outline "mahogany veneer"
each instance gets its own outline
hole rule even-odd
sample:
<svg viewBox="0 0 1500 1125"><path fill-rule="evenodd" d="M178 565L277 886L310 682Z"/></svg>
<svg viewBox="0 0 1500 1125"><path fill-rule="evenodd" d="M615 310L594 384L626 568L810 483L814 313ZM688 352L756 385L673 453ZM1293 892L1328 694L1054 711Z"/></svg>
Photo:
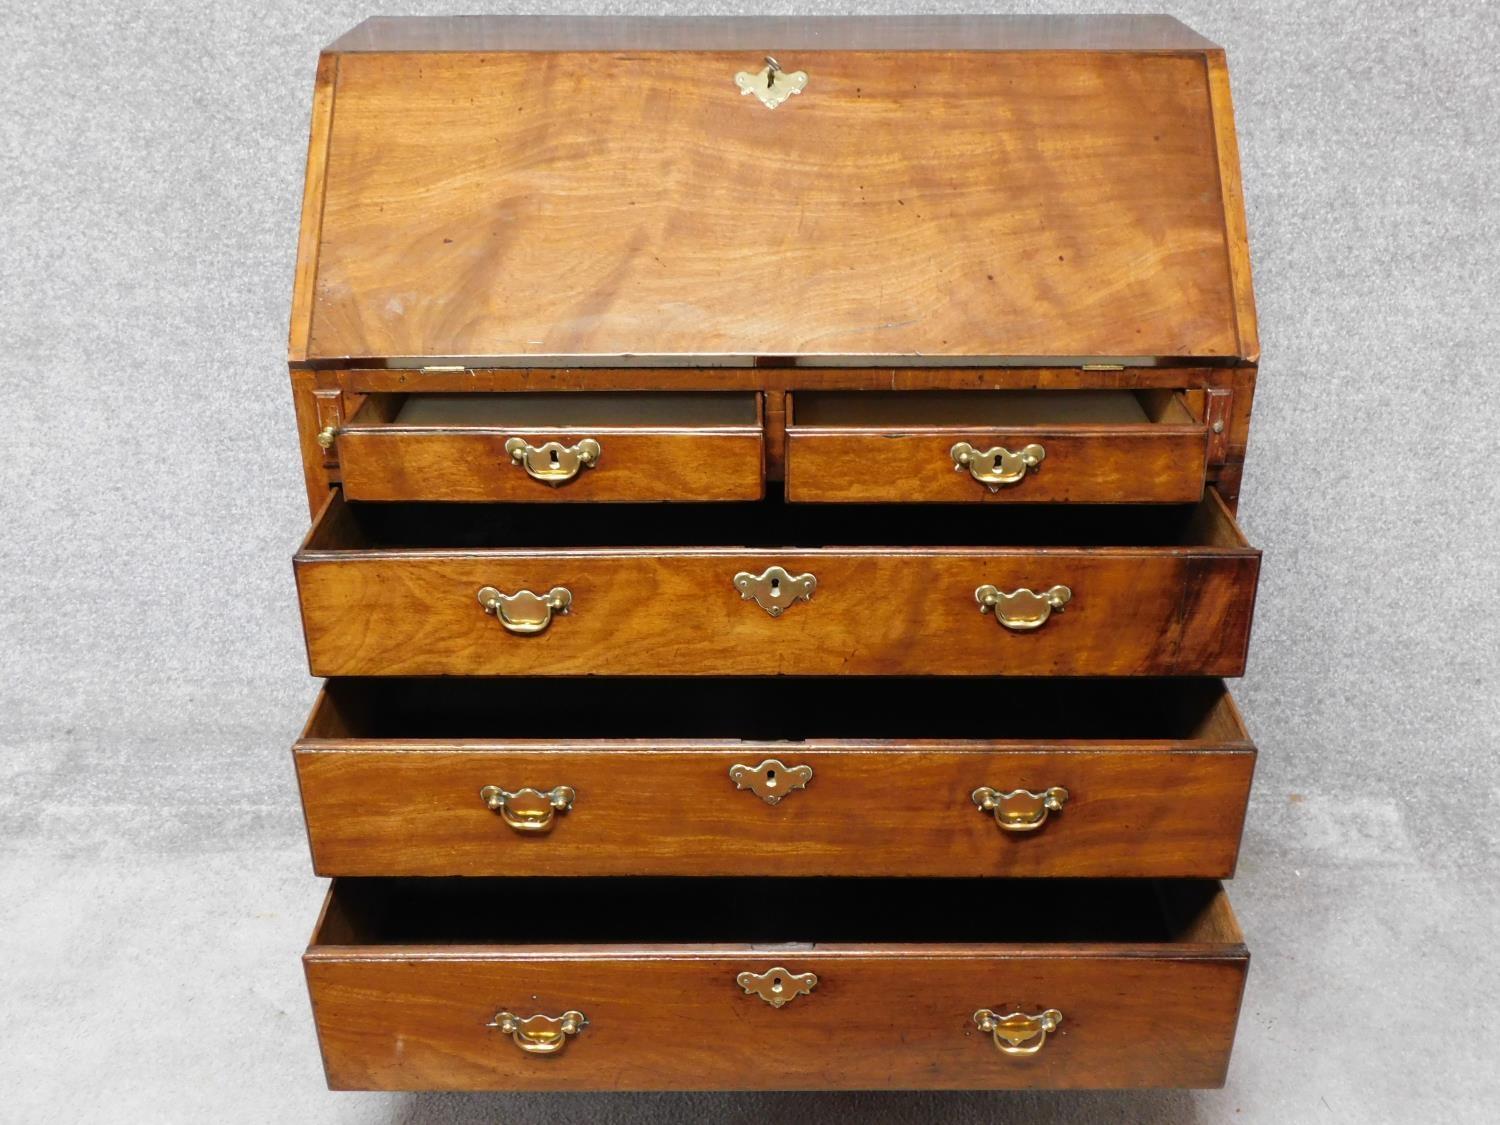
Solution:
<svg viewBox="0 0 1500 1125"><path fill-rule="evenodd" d="M1234 873L1256 751L1222 682L1244 670L1260 560L1234 518L1260 354L1225 53L1167 17L962 17L664 20L498 17L367 21L324 51L318 66L289 336L290 377L312 526L293 563L312 673L329 678L293 751L315 870L336 878L303 963L332 1089L799 1089L1210 1086L1224 1082L1249 955L1218 879Z"/></svg>

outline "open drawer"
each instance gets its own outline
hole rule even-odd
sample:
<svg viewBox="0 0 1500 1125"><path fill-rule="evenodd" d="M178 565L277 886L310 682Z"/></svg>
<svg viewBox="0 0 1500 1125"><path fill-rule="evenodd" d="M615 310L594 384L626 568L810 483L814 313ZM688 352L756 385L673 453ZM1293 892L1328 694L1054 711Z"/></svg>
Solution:
<svg viewBox="0 0 1500 1125"><path fill-rule="evenodd" d="M329 1084L336 1089L566 1090L1213 1087L1224 1080L1249 958L1232 912L1219 884L1188 881L655 879L336 880L304 961Z"/></svg>
<svg viewBox="0 0 1500 1125"><path fill-rule="evenodd" d="M1211 489L1197 505L1021 507L955 512L939 505L794 505L772 497L758 504L599 506L584 521L575 511L548 505L353 504L334 491L296 556L295 566L312 674L322 676L425 675L1176 675L1239 676L1243 671L1260 558Z"/></svg>
<svg viewBox="0 0 1500 1125"><path fill-rule="evenodd" d="M977 707L972 680L772 679L358 679L328 681L294 751L315 870L324 875L595 875L1232 876L1256 752L1221 681L1007 680L986 685Z"/></svg>
<svg viewBox="0 0 1500 1125"><path fill-rule="evenodd" d="M787 397L785 474L787 498L794 501L954 501L1114 503L1119 502L1181 503L1197 500L1204 491L1209 429L1193 415L1180 394L1161 390L1018 391L798 392Z"/></svg>
<svg viewBox="0 0 1500 1125"><path fill-rule="evenodd" d="M334 437L345 493L352 499L383 501L636 501L753 500L762 496L764 446L760 394L660 392L546 393L371 394Z"/></svg>

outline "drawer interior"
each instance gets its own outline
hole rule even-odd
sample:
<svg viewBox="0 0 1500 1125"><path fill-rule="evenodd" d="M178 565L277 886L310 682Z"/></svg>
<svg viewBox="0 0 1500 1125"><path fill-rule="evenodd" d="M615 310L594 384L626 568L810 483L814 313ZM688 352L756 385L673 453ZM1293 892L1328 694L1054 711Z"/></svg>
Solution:
<svg viewBox="0 0 1500 1125"><path fill-rule="evenodd" d="M1223 502L1211 491L1198 504L1141 506L1099 505L1035 508L980 508L951 504L887 504L812 506L785 503L779 490L768 484L766 500L753 503L723 503L704 508L624 503L591 507L585 519L577 509L521 504L348 503L335 491L305 545L308 551L359 551L414 548L521 549L709 547L811 548L880 545L902 546L1223 548L1245 550L1249 546Z"/></svg>
<svg viewBox="0 0 1500 1125"><path fill-rule="evenodd" d="M488 430L645 428L702 430L730 427L757 427L759 421L756 393L672 392L518 393L382 394L368 396L348 424L350 429L366 426L384 429L484 429Z"/></svg>
<svg viewBox="0 0 1500 1125"><path fill-rule="evenodd" d="M311 945L464 945L707 943L814 945L833 943L1169 943L1239 938L1218 882L1195 880L1119 880L993 879L616 877L612 878L482 878L341 878L334 882L329 904ZM546 909L548 904L576 903L579 909ZM517 909L520 903L540 904L538 909Z"/></svg>
<svg viewBox="0 0 1500 1125"><path fill-rule="evenodd" d="M791 741L815 739L917 739L1173 741L1214 743L1249 741L1222 681L1191 679L1129 681L1052 679L999 679L976 685L944 678L598 678L556 679L515 677L494 679L340 679L328 681L303 738L383 741L421 739L721 739Z"/></svg>
<svg viewBox="0 0 1500 1125"><path fill-rule="evenodd" d="M898 429L1049 427L1054 426L1141 426L1168 424L1191 425L1197 422L1179 395L1160 390L1027 391L795 392L791 424L801 427Z"/></svg>

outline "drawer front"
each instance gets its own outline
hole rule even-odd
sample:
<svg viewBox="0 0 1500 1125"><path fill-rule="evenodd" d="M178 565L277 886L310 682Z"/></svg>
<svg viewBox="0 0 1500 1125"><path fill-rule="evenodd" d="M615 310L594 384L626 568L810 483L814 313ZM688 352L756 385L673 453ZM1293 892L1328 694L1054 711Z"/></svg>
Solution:
<svg viewBox="0 0 1500 1125"><path fill-rule="evenodd" d="M936 1089L1214 1087L1222 1085L1232 1043L1245 967L1242 958L1014 955L932 949L799 953L746 950L735 956L609 953L587 958L558 955L416 955L378 961L320 959L308 962L307 973L330 1088L371 1090ZM974 1024L973 1014L985 1008L1001 1013L1060 1011L1063 1020L1035 1056L1007 1056ZM589 1022L554 1055L527 1054L493 1023L501 1009L521 1016L580 1011ZM816 987L778 1010L737 985L738 974L783 967L818 977Z"/></svg>
<svg viewBox="0 0 1500 1125"><path fill-rule="evenodd" d="M758 394L575 394L371 395L335 438L345 494L351 499L376 501L553 502L580 501L709 501L754 500L763 496L764 439Z"/></svg>
<svg viewBox="0 0 1500 1125"><path fill-rule="evenodd" d="M598 742L461 744L414 740L363 746L356 740L312 739L298 743L295 758L315 869L322 875L378 876L537 875L727 875L1100 876L1230 876L1235 866L1255 756L1249 742L1071 748L931 742L656 744Z"/></svg>
<svg viewBox="0 0 1500 1125"><path fill-rule="evenodd" d="M319 676L382 675L689 675L693 674L1190 675L1239 676L1243 671L1259 563L1256 553L1161 550L838 550L757 552L622 549L613 551L348 553L339 558L299 555L297 575L312 673ZM1008 593L1067 587L1071 599L1027 632L1003 627L975 598L984 585ZM784 568L790 582L807 573L816 577L816 591L775 616L735 586L736 575L764 576L773 567ZM542 596L560 589L550 613L526 605L523 626L547 621L536 633L514 633L480 602L482 590Z"/></svg>
<svg viewBox="0 0 1500 1125"><path fill-rule="evenodd" d="M794 501L837 502L1113 503L1118 502L1183 503L1199 500L1204 488L1209 432L1174 395L1165 397L1165 405L1151 406L1163 393L1113 392L1050 392L807 394L789 396L785 469L787 498ZM958 421L965 413L1030 418L1026 424L1001 425ZM1073 414L1106 418L1139 416L1139 421L1056 422ZM996 410L985 403L1019 398L1023 402ZM1070 399L1097 402L1093 410L1068 403Z"/></svg>
<svg viewBox="0 0 1500 1125"><path fill-rule="evenodd" d="M1229 924L1213 934L1183 930L1163 942L1039 942L1031 944L825 944L760 948L746 943L549 945L337 944L316 938L304 961L329 1083L335 1089L561 1090L1205 1087L1223 1084L1249 958L1221 895L1218 910ZM558 884L549 883L547 896L529 903L524 892L510 892L507 912L566 910L588 919L587 897L554 899ZM982 1023L984 1011L1015 1018L1016 1037L1004 1039Z"/></svg>

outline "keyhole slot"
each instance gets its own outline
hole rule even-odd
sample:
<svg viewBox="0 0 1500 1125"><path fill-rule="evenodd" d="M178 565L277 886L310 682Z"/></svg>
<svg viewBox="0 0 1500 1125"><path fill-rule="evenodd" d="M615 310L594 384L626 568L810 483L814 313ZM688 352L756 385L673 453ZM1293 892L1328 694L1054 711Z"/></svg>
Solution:
<svg viewBox="0 0 1500 1125"><path fill-rule="evenodd" d="M560 466L559 452L554 449L549 451L550 464L554 467Z"/></svg>

